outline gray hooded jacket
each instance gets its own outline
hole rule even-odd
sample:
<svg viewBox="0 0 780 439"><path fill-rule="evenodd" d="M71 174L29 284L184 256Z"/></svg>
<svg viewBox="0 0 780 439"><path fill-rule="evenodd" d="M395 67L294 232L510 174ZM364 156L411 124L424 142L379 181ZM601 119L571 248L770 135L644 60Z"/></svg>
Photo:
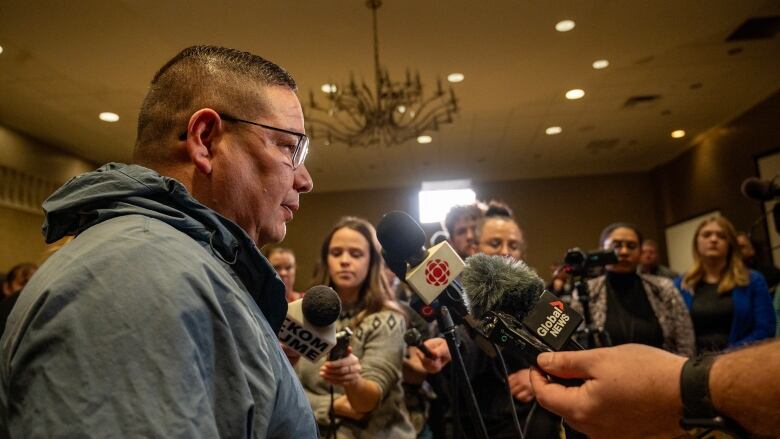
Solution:
<svg viewBox="0 0 780 439"><path fill-rule="evenodd" d="M290 365L280 348L275 334L286 313L283 283L243 230L235 224L197 202L180 183L137 165L108 164L96 171L75 177L46 200L44 232L48 243L73 233L78 237L48 259L21 293L0 343L2 354L0 368L0 436L27 438L82 437L248 438L317 437L312 410Z"/></svg>

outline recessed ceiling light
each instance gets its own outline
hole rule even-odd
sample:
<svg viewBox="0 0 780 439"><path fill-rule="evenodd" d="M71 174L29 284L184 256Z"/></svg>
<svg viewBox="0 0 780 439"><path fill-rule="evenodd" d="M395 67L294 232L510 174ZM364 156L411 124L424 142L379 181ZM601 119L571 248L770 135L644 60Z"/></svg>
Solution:
<svg viewBox="0 0 780 439"><path fill-rule="evenodd" d="M321 90L326 93L335 93L337 90L337 86L334 84L326 83L321 86Z"/></svg>
<svg viewBox="0 0 780 439"><path fill-rule="evenodd" d="M686 134L687 133L683 130L676 130L672 132L671 135L674 138L681 138L685 136Z"/></svg>
<svg viewBox="0 0 780 439"><path fill-rule="evenodd" d="M555 25L555 29L560 32L567 32L575 28L575 21L571 20L566 19L568 20L563 20L559 22Z"/></svg>
<svg viewBox="0 0 780 439"><path fill-rule="evenodd" d="M562 128L559 126L551 126L546 129L545 132L548 135L554 135L558 134L562 132Z"/></svg>
<svg viewBox="0 0 780 439"><path fill-rule="evenodd" d="M449 82L456 83L463 81L465 77L462 73L450 73L447 78Z"/></svg>
<svg viewBox="0 0 780 439"><path fill-rule="evenodd" d="M582 98L585 94L584 90L580 89L573 89L566 92L565 97L570 100L574 100Z"/></svg>
<svg viewBox="0 0 780 439"><path fill-rule="evenodd" d="M605 59L600 59L593 62L592 67L595 69L603 69L609 66L609 61Z"/></svg>
<svg viewBox="0 0 780 439"><path fill-rule="evenodd" d="M432 137L427 135L422 135L417 137L417 142L421 144L425 144L433 142L432 141Z"/></svg>
<svg viewBox="0 0 780 439"><path fill-rule="evenodd" d="M99 115L99 119L106 122L115 122L119 120L119 115L115 113L111 112L101 112Z"/></svg>

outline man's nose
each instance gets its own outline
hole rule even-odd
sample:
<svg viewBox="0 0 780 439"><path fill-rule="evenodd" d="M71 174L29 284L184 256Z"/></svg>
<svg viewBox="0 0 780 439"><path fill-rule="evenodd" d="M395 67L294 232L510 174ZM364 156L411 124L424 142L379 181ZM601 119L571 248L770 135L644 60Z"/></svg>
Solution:
<svg viewBox="0 0 780 439"><path fill-rule="evenodd" d="M300 193L305 193L310 192L313 188L313 181L305 165L301 164L294 172L294 179L293 186L296 191Z"/></svg>

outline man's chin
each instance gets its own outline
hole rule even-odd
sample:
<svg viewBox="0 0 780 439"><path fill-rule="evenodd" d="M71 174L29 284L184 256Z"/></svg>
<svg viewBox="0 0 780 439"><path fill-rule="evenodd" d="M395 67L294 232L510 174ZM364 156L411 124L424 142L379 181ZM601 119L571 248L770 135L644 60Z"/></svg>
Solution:
<svg viewBox="0 0 780 439"><path fill-rule="evenodd" d="M260 247L270 244L277 244L284 240L286 233L286 224L282 224L281 227L271 231L258 230L258 238L256 242L257 246Z"/></svg>

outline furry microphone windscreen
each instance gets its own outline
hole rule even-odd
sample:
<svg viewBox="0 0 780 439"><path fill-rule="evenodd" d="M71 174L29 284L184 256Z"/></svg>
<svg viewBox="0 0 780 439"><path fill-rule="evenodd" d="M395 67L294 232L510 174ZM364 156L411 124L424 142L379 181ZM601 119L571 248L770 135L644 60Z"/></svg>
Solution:
<svg viewBox="0 0 780 439"><path fill-rule="evenodd" d="M461 281L466 295L470 301L472 314L475 318L480 319L487 311L499 311L507 313L522 320L537 302L545 287L542 279L531 269L524 262L501 256L490 256L482 254L476 254L466 259L466 266L461 275Z"/></svg>

